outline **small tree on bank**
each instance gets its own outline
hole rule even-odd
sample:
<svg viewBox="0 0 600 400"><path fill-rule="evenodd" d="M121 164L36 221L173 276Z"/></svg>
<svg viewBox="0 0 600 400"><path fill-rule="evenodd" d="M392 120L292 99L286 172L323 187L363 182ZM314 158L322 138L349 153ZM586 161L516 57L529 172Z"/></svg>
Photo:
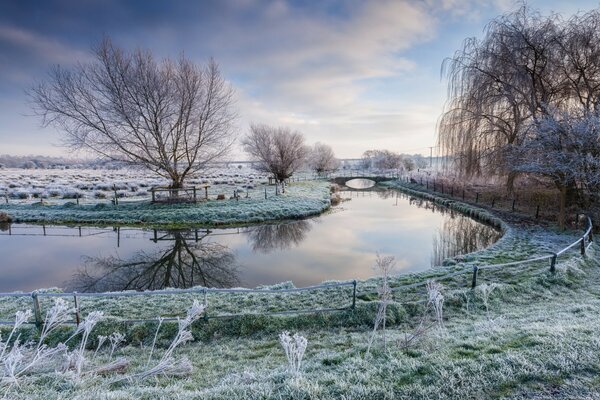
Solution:
<svg viewBox="0 0 600 400"><path fill-rule="evenodd" d="M340 165L340 161L336 158L332 148L328 145L320 143L316 143L311 149L308 156L308 161L309 167L319 175L325 173L332 172L338 169Z"/></svg>
<svg viewBox="0 0 600 400"><path fill-rule="evenodd" d="M302 167L305 163L308 152L308 148L305 144L303 135L286 127L273 127L262 124L251 124L250 133L243 139L242 143L245 151L257 161L256 169L263 172L271 173L277 182L282 182L289 178Z"/></svg>
<svg viewBox="0 0 600 400"><path fill-rule="evenodd" d="M212 59L207 65L199 66L183 56L176 61L168 59L158 63L150 51L138 49L131 53L116 47L106 38L94 50L94 61L68 69L56 67L49 72L47 80L32 88L30 94L36 114L42 117L44 126L54 125L66 132L66 143L76 150L84 150L110 159L144 167L170 180L172 188L181 188L187 176L206 168L207 164L221 158L227 154L233 143L232 123L236 117L232 109L233 91L221 75L217 64Z"/></svg>

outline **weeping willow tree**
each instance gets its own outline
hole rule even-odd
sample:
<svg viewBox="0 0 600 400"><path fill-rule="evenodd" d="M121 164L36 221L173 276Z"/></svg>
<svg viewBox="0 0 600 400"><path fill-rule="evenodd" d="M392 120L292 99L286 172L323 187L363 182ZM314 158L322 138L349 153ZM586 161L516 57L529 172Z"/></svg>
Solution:
<svg viewBox="0 0 600 400"><path fill-rule="evenodd" d="M518 11L497 18L490 22L486 28L482 39L472 38L466 39L461 49L442 63L442 74L448 78L448 100L443 114L438 123L438 140L443 153L454 162L456 169L465 176L496 175L508 177L507 184L511 188L516 175L507 162L506 151L507 145L519 145L528 133L531 121L544 113L548 105L560 102L561 82L557 59L560 55L558 41L562 32L554 17L545 18L523 5Z"/></svg>

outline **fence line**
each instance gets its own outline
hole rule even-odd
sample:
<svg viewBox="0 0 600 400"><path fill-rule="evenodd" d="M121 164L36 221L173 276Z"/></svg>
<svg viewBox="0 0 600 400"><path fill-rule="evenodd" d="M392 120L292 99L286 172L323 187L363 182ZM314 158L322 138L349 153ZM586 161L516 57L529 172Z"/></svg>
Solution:
<svg viewBox="0 0 600 400"><path fill-rule="evenodd" d="M73 299L76 305L75 310L76 318L72 323L79 324L80 318L79 314L78 299L84 297L122 297L168 295L187 294L196 294L203 295L203 304L208 308L208 293L273 294L307 292L321 289L325 290L338 287L352 286L352 300L349 306L334 308L326 308L295 310L291 310L257 313L229 314L205 316L205 319L228 318L250 315L284 315L338 311L354 309L356 302L356 292L357 280L341 282L297 288L267 289L225 288L205 288L171 289L148 291L105 292L99 293L59 292L40 292L36 291L24 293L0 293L0 297L30 297L33 303L34 315L35 320L26 323L40 326L43 322L39 300L44 297L51 298L57 297ZM152 319L119 319L119 321L128 323L154 321L159 318ZM15 321L0 321L0 325L12 325ZM177 318L163 318L163 320L177 320Z"/></svg>
<svg viewBox="0 0 600 400"><path fill-rule="evenodd" d="M72 297L77 305L79 297L122 297L152 295L166 295L191 293L202 294L204 298L204 304L208 306L207 295L211 293L245 293L254 294L258 293L275 294L294 292L302 292L344 286L353 286L351 307L298 310L290 310L275 312L235 314L210 316L206 318L228 318L246 315L284 315L317 312L325 312L355 309L357 294L357 280L343 282L311 286L303 288L277 289L245 289L239 288L229 289L207 288L173 289L139 292L74 293L47 293L34 291L30 293L0 293L0 297L31 297L33 302L35 319L35 324L41 327L42 321L39 297ZM437 280L445 280L455 276L472 273L472 288L476 287L478 274L480 270L500 268L514 266L546 260L550 259L550 271L554 274L557 258L580 243L581 256L585 255L593 240L592 231L593 226L590 217L586 215L588 226L584 234L575 241L559 251L535 258L498 264L484 265L474 265L472 271L468 269L457 271L439 277L431 278ZM427 281L423 281L407 285L396 286L390 290L394 291L404 290L426 285ZM135 322L152 321L156 319L138 320L126 320L120 322ZM76 307L76 323L79 323L79 309ZM0 321L0 325L11 325L10 321ZM369 292L363 292L358 295L377 293L374 291ZM373 176L383 176L380 174L373 174ZM362 173L359 177L366 176Z"/></svg>

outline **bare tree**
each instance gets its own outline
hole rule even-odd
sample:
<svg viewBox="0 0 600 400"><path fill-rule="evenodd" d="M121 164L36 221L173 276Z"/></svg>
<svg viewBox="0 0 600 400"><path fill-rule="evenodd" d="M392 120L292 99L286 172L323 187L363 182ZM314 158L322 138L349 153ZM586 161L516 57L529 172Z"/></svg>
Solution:
<svg viewBox="0 0 600 400"><path fill-rule="evenodd" d="M308 149L304 142L304 137L300 132L292 131L286 127L273 127L262 124L252 124L249 133L242 141L245 151L258 161L254 167L261 171L271 173L278 182L282 182L289 178L304 165L308 153Z"/></svg>
<svg viewBox="0 0 600 400"><path fill-rule="evenodd" d="M93 61L67 69L58 66L50 70L47 80L31 88L30 93L35 113L42 117L43 126L54 125L66 131L65 143L75 148L111 159L142 166L170 180L173 188L181 188L186 177L205 168L207 164L225 156L233 143L232 124L236 116L232 109L233 91L221 75L217 64L212 60L202 67L182 55L177 61L167 59L158 63L150 51L138 49L131 52L115 47L107 37L95 48Z"/></svg>
<svg viewBox="0 0 600 400"><path fill-rule="evenodd" d="M328 145L317 142L310 151L308 158L308 163L311 169L320 174L334 171L338 169L340 165L340 161L336 158L332 148Z"/></svg>
<svg viewBox="0 0 600 400"><path fill-rule="evenodd" d="M389 150L368 150L363 153L362 159L362 163L363 167L380 169L381 170L392 170L399 169L402 165L402 157L400 154L393 152Z"/></svg>

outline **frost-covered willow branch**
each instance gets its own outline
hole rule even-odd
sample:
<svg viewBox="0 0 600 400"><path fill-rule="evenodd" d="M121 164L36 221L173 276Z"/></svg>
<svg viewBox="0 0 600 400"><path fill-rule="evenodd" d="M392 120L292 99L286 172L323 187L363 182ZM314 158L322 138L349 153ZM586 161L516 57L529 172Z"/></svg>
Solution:
<svg viewBox="0 0 600 400"><path fill-rule="evenodd" d="M375 339L378 329L381 328L383 339L384 349L387 349L386 326L386 318L387 306L392 300L392 293L389 286L389 277L395 265L395 257L391 256L383 257L378 254L374 268L376 272L380 274L382 280L381 284L378 288L379 301L379 305L376 317L374 323L374 327L370 337L366 354L367 356L370 352L371 347Z"/></svg>
<svg viewBox="0 0 600 400"><path fill-rule="evenodd" d="M299 375L304 355L309 341L304 337L296 333L292 337L286 330L279 335L280 343L285 352L288 363L288 371L292 374Z"/></svg>

